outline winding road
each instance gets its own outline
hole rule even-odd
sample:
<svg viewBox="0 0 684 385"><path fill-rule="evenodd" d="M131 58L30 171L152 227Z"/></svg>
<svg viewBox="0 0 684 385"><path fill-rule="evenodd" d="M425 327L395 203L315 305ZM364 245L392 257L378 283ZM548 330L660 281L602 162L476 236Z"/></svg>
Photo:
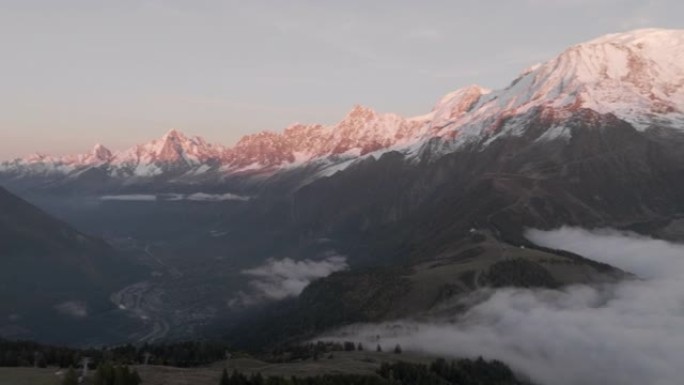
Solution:
<svg viewBox="0 0 684 385"><path fill-rule="evenodd" d="M114 293L110 296L110 300L121 310L142 321L145 325L149 325L149 331L136 339L140 343L151 343L162 339L167 336L170 330L170 325L163 315L163 303L161 298L164 292L159 285L152 280L148 280L132 284ZM152 253L150 244L146 244L144 248L141 248L145 255L149 257L153 263L166 273L173 277L178 277L183 274L174 267L167 264L160 258Z"/></svg>

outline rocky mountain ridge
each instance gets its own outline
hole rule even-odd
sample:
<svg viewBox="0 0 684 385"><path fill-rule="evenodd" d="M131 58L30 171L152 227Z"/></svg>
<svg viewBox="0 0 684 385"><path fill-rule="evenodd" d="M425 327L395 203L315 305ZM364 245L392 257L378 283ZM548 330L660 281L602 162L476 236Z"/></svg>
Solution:
<svg viewBox="0 0 684 385"><path fill-rule="evenodd" d="M367 107L356 106L337 124L330 126L315 124L294 124L279 132L262 132L245 136L232 147L212 144L199 137L189 137L174 129L159 139L115 153L97 144L90 153L60 157L36 155L1 163L0 174L4 180L43 177L74 179L94 170L108 179L144 181L149 180L218 181L237 175L272 175L284 170L311 167L323 177L347 167L356 160L370 156L377 157L388 151L397 151L412 159L435 158L470 145L483 147L502 137L525 135L530 121L541 113L548 127L538 133L538 141L568 140L571 134L567 123L580 110L585 109L601 114L611 114L642 131L660 126L681 130L684 125L684 31L648 29L609 35L573 46L547 62L527 69L505 89L493 91L477 86L468 86L444 96L428 114L410 119L393 114L380 114Z"/></svg>

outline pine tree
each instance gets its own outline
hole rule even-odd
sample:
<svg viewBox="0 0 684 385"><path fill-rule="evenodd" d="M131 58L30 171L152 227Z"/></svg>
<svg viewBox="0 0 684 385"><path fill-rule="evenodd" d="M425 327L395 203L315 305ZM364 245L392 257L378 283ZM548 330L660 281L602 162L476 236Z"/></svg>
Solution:
<svg viewBox="0 0 684 385"><path fill-rule="evenodd" d="M128 367L118 366L114 369L114 380L113 385L128 385Z"/></svg>
<svg viewBox="0 0 684 385"><path fill-rule="evenodd" d="M378 344L376 348L376 352L382 352L382 348L380 344Z"/></svg>
<svg viewBox="0 0 684 385"><path fill-rule="evenodd" d="M101 364L97 367L93 382L93 385L109 385L109 384L105 376L105 371L104 364Z"/></svg>
<svg viewBox="0 0 684 385"><path fill-rule="evenodd" d="M229 376L227 370L224 368L222 372L221 378L220 381L220 385L229 385L231 384Z"/></svg>
<svg viewBox="0 0 684 385"><path fill-rule="evenodd" d="M97 368L94 379L94 385L114 385L114 369L111 364L101 363Z"/></svg>
<svg viewBox="0 0 684 385"><path fill-rule="evenodd" d="M402 350L399 344L397 344L394 349L394 353L397 354L401 354L402 352Z"/></svg>
<svg viewBox="0 0 684 385"><path fill-rule="evenodd" d="M142 382L142 380L137 370L135 369L133 369L129 376L129 385L140 385Z"/></svg>
<svg viewBox="0 0 684 385"><path fill-rule="evenodd" d="M263 377L262 377L261 373L256 373L251 376L250 381L251 385L264 385L265 382Z"/></svg>
<svg viewBox="0 0 684 385"><path fill-rule="evenodd" d="M247 384L247 380L245 376L237 371L238 370L234 370L230 378L230 385L245 385Z"/></svg>
<svg viewBox="0 0 684 385"><path fill-rule="evenodd" d="M73 367L70 367L64 376L62 383L62 385L77 385L79 384L78 380L78 376L75 371Z"/></svg>

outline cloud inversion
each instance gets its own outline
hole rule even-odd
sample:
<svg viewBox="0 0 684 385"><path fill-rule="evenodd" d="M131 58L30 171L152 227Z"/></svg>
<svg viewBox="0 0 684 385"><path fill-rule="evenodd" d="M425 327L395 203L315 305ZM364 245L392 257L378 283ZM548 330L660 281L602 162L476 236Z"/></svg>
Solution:
<svg viewBox="0 0 684 385"><path fill-rule="evenodd" d="M343 338L356 338L390 347L398 343L403 347L444 356L483 356L502 360L540 384L577 385L597 385L677 384L681 382L681 369L684 362L684 246L633 234L609 230L589 231L573 228L562 228L554 231L528 231L528 237L536 243L546 246L565 249L634 273L641 278L608 285L596 286L576 285L559 291L547 290L507 289L488 293L484 300L457 319L435 321L431 323L406 321L376 325L361 325L341 331Z"/></svg>
<svg viewBox="0 0 684 385"><path fill-rule="evenodd" d="M335 272L348 269L346 258L342 256L332 256L323 260L317 261L307 259L302 261L297 261L287 258L281 260L269 259L262 266L242 271L244 275L251 277L249 284L253 293L241 295L241 303L248 304L265 300L280 300L297 296L314 280L325 277Z"/></svg>

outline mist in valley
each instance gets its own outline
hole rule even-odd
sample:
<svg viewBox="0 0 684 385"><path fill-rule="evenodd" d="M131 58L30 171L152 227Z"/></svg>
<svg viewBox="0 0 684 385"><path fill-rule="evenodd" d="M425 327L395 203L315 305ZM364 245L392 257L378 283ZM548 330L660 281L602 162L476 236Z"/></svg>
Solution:
<svg viewBox="0 0 684 385"><path fill-rule="evenodd" d="M334 339L355 339L372 346L379 343L386 351L398 344L405 350L418 351L439 356L458 357L482 356L504 361L537 383L566 385L577 384L600 385L672 384L680 382L680 369L684 364L684 336L680 335L684 327L684 244L672 243L632 233L606 229L592 230L564 227L551 231L528 230L526 234L529 239L542 246L567 250L617 267L636 275L633 279L611 284L576 285L557 290L507 289L492 291L481 291L463 301L477 301L465 314L449 319L389 322L382 324L353 325L326 337Z"/></svg>

